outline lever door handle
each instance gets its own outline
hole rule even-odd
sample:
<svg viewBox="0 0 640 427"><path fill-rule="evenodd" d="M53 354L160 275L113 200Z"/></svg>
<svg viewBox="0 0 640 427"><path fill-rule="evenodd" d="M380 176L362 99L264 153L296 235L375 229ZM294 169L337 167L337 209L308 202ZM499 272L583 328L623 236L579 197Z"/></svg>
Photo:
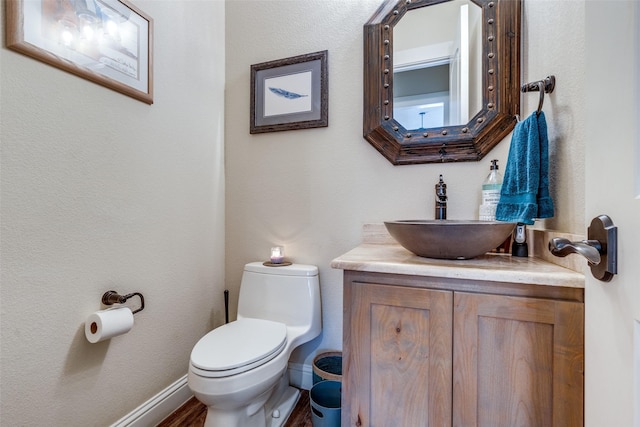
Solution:
<svg viewBox="0 0 640 427"><path fill-rule="evenodd" d="M600 215L592 220L591 224L588 229L588 239L576 242L572 242L564 238L554 238L549 241L549 249L552 254L559 257L564 257L573 253L582 255L587 259L593 275L598 279L606 282L610 281L617 272L617 228L612 221L607 215Z"/></svg>
<svg viewBox="0 0 640 427"><path fill-rule="evenodd" d="M565 238L553 238L549 243L549 249L553 255L560 257L564 257L572 253L579 254L585 257L589 263L589 264L596 265L600 264L601 260L601 254L602 246L598 240L587 240L572 242Z"/></svg>

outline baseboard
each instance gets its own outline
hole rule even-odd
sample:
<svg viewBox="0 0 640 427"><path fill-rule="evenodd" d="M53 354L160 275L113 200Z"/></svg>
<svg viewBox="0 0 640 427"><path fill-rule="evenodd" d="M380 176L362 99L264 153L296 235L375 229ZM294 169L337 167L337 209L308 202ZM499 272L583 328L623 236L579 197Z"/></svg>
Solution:
<svg viewBox="0 0 640 427"><path fill-rule="evenodd" d="M133 411L109 427L144 427L155 426L179 408L193 396L193 395L187 384L187 374L179 379L168 387L141 405ZM311 366L299 363L289 363L288 367L290 380L291 385L298 388L308 390L313 386L313 372Z"/></svg>
<svg viewBox="0 0 640 427"><path fill-rule="evenodd" d="M187 384L187 375L185 375L153 397L141 405L129 414L110 426L112 427L146 427L155 426L189 400L193 395Z"/></svg>
<svg viewBox="0 0 640 427"><path fill-rule="evenodd" d="M305 365L307 364L289 362L288 366L289 374L289 380L291 385L297 388L301 389L308 390L312 387L313 383L313 371L311 365Z"/></svg>

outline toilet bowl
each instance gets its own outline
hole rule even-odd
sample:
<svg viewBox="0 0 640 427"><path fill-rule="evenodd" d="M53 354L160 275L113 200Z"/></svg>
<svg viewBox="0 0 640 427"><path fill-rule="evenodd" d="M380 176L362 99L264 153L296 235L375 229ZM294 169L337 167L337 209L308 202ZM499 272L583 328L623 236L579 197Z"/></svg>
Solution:
<svg viewBox="0 0 640 427"><path fill-rule="evenodd" d="M321 330L320 298L318 270L315 266L296 264L279 267L268 267L259 262L245 264L240 289L237 320L216 328L200 339L191 352L188 376L188 385L198 399L208 407L205 427L281 427L298 400L299 392L289 385L288 370L288 361L293 349L319 335Z"/></svg>

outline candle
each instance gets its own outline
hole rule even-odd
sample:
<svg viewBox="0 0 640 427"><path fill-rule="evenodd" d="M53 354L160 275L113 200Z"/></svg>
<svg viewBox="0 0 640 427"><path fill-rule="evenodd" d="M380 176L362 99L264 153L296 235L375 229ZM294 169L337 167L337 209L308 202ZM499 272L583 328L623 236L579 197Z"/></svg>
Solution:
<svg viewBox="0 0 640 427"><path fill-rule="evenodd" d="M280 246L276 246L271 248L271 254L270 259L271 263L275 264L279 264L282 263L284 258L283 253L283 248Z"/></svg>

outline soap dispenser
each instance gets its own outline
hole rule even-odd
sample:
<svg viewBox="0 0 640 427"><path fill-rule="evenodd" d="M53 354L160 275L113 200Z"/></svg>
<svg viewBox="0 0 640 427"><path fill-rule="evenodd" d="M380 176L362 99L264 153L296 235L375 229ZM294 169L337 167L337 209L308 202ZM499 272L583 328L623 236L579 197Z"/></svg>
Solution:
<svg viewBox="0 0 640 427"><path fill-rule="evenodd" d="M521 257L528 257L528 245L526 241L526 225L522 223L518 223L516 226L512 248L512 256Z"/></svg>
<svg viewBox="0 0 640 427"><path fill-rule="evenodd" d="M497 159L491 160L490 172L482 185L482 203L479 208L479 219L486 221L496 221L496 209L499 201L502 184L502 176L499 172L498 168Z"/></svg>

